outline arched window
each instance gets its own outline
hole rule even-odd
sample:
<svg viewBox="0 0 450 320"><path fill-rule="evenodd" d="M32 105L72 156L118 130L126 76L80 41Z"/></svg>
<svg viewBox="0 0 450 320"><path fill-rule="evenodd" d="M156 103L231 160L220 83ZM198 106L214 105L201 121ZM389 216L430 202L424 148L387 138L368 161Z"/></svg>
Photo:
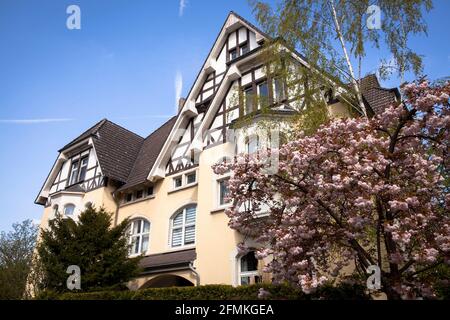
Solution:
<svg viewBox="0 0 450 320"><path fill-rule="evenodd" d="M196 211L196 205L190 205L177 212L171 219L171 247L177 247L194 244L195 242L195 233Z"/></svg>
<svg viewBox="0 0 450 320"><path fill-rule="evenodd" d="M150 227L150 223L145 219L136 219L131 221L130 228L130 244L131 246L130 251L130 255L136 255L144 253L148 250L149 243Z"/></svg>
<svg viewBox="0 0 450 320"><path fill-rule="evenodd" d="M239 280L241 285L245 285L257 283L261 282L261 278L258 269L258 259L256 259L254 251L250 251L245 255L240 258L239 265Z"/></svg>
<svg viewBox="0 0 450 320"><path fill-rule="evenodd" d="M72 216L75 210L75 205L71 204L66 204L64 207L64 212L63 212L65 216Z"/></svg>
<svg viewBox="0 0 450 320"><path fill-rule="evenodd" d="M52 213L53 217L56 217L57 213L58 215L59 210L59 206L56 204L55 204L52 209Z"/></svg>

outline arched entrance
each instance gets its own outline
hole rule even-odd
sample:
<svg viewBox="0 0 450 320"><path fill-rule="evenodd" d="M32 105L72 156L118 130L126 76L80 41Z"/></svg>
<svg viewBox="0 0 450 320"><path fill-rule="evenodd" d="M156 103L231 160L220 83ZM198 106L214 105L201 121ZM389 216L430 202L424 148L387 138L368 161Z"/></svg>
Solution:
<svg viewBox="0 0 450 320"><path fill-rule="evenodd" d="M147 281L140 289L152 288L171 287L177 287L194 286L194 284L190 281L180 276L174 275L160 275Z"/></svg>

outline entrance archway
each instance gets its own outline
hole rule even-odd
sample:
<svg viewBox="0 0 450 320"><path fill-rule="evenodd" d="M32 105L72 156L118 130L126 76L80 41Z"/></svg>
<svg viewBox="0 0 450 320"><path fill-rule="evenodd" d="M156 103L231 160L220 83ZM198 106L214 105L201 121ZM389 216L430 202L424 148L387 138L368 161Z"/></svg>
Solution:
<svg viewBox="0 0 450 320"><path fill-rule="evenodd" d="M190 281L180 276L174 275L160 275L147 281L140 289L152 288L171 287L177 287L194 286L194 284Z"/></svg>

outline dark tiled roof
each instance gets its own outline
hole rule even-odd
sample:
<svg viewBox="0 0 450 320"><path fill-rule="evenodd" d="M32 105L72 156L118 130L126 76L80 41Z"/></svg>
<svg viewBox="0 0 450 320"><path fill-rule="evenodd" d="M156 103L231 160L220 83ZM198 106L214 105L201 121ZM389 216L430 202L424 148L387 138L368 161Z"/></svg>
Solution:
<svg viewBox="0 0 450 320"><path fill-rule="evenodd" d="M363 97L375 114L383 112L385 108L397 102L399 97L399 93L397 88L383 88L381 87L375 74L370 74L360 80L360 86Z"/></svg>
<svg viewBox="0 0 450 320"><path fill-rule="evenodd" d="M118 190L123 190L145 182L149 173L165 142L178 116L174 116L151 134L144 140L127 180L126 184Z"/></svg>
<svg viewBox="0 0 450 320"><path fill-rule="evenodd" d="M177 116L174 116L151 134L145 139L134 133L104 118L61 149L60 152L90 137L92 137L96 153L102 172L104 176L126 184L120 190L145 182L148 175L176 120Z"/></svg>
<svg viewBox="0 0 450 320"><path fill-rule="evenodd" d="M57 151L60 152L78 143L79 142L83 141L83 140L92 136L95 135L99 128L107 121L109 121L107 119L103 119L97 123L87 130L81 134L76 138L67 144L59 150Z"/></svg>
<svg viewBox="0 0 450 320"><path fill-rule="evenodd" d="M107 120L98 129L93 139L96 153L103 175L109 178L125 183L129 175L131 169L143 143L144 139L138 135L112 122Z"/></svg>
<svg viewBox="0 0 450 320"><path fill-rule="evenodd" d="M186 264L195 260L196 258L196 253L195 249L189 249L187 250L178 251L159 254L155 254L146 256L141 259L139 264L141 268L146 269L162 268L171 266L175 265Z"/></svg>

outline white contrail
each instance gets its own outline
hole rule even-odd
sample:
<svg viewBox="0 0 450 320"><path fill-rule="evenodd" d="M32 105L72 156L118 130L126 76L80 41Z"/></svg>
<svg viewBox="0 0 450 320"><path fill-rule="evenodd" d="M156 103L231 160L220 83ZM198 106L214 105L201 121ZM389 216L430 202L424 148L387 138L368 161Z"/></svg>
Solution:
<svg viewBox="0 0 450 320"><path fill-rule="evenodd" d="M42 123L61 122L71 121L74 119L66 118L44 118L40 119L0 119L0 123L22 124L37 124Z"/></svg>
<svg viewBox="0 0 450 320"><path fill-rule="evenodd" d="M183 82L182 75L180 71L177 71L175 77L175 83L174 81L175 89L175 109L177 113L178 111L178 106L179 100L181 97Z"/></svg>
<svg viewBox="0 0 450 320"><path fill-rule="evenodd" d="M188 1L186 0L180 0L179 5L179 16L182 17L184 13L184 9L186 6Z"/></svg>

